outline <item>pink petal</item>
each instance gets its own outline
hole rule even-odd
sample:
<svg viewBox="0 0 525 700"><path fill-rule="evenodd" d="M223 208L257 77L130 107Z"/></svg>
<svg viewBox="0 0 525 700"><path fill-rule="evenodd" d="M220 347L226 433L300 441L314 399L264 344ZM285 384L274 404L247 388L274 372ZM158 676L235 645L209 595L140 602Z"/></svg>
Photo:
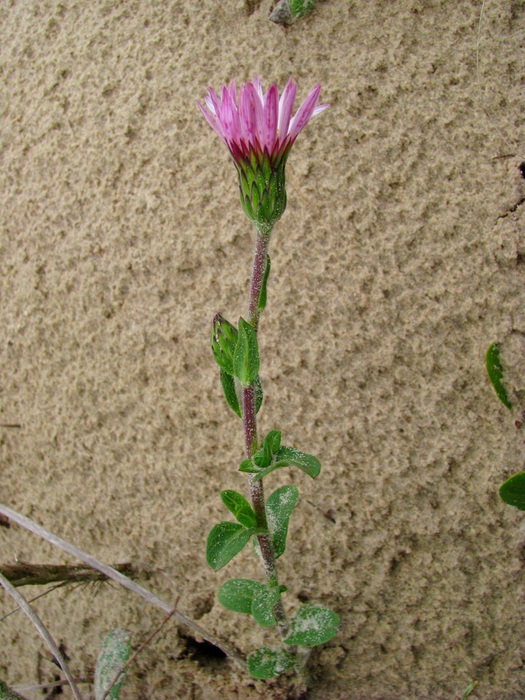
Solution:
<svg viewBox="0 0 525 700"><path fill-rule="evenodd" d="M222 129L216 118L204 107L197 101L197 105L206 120L209 124L224 142L226 143Z"/></svg>
<svg viewBox="0 0 525 700"><path fill-rule="evenodd" d="M257 139L260 145L264 144L264 117L262 100L256 88L252 83L248 82L246 85L246 93L250 103L253 131L253 139Z"/></svg>
<svg viewBox="0 0 525 700"><path fill-rule="evenodd" d="M288 133L290 119L296 94L296 86L290 78L287 83L279 102L279 121L278 125L279 139L279 146L282 144Z"/></svg>
<svg viewBox="0 0 525 700"><path fill-rule="evenodd" d="M314 110L312 114L312 118L316 116L324 111L331 106L329 105L331 104L326 103L325 104L317 105Z"/></svg>
<svg viewBox="0 0 525 700"><path fill-rule="evenodd" d="M240 128L237 107L235 103L235 87L233 83L231 89L223 88L222 93L222 101L220 119L224 134L228 141L240 139Z"/></svg>
<svg viewBox="0 0 525 700"><path fill-rule="evenodd" d="M318 83L311 91L303 102L295 116L292 119L289 130L289 137L292 142L295 140L300 132L306 125L312 116L314 111L321 87Z"/></svg>
<svg viewBox="0 0 525 700"><path fill-rule="evenodd" d="M259 78L255 76L252 82L253 85L261 103L261 106L264 102L263 92Z"/></svg>
<svg viewBox="0 0 525 700"><path fill-rule="evenodd" d="M206 103L214 115L218 116L220 112L220 100L213 89L211 87L208 91L208 95L205 99Z"/></svg>
<svg viewBox="0 0 525 700"><path fill-rule="evenodd" d="M240 89L239 102L239 114L241 125L241 132L245 138L248 144L250 144L256 135L257 131L255 106L253 98L253 87L250 84L246 84L243 88ZM252 87L252 91L248 88Z"/></svg>
<svg viewBox="0 0 525 700"><path fill-rule="evenodd" d="M278 100L279 98L276 84L272 84L269 89L266 96L264 106L264 127L265 135L264 144L270 154L273 149L276 139L278 119Z"/></svg>

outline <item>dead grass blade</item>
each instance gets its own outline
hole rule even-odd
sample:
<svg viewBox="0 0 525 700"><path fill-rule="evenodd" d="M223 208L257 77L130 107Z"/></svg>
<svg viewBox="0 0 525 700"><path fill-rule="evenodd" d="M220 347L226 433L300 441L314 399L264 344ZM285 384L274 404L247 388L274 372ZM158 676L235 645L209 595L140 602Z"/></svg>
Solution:
<svg viewBox="0 0 525 700"><path fill-rule="evenodd" d="M167 613L171 613L173 606L160 599L148 590L133 581L113 568L86 553L24 516L0 503L0 513L14 522L66 552L91 567L101 572L108 577L160 609ZM243 657L234 649L220 640L181 612L176 611L172 614L179 622L190 630L193 634L201 637L220 649L240 667L243 671L247 672L247 666Z"/></svg>
<svg viewBox="0 0 525 700"><path fill-rule="evenodd" d="M64 673L68 681L74 696L78 700L83 700L65 660L56 643L48 630L40 619L37 613L31 607L25 599L7 579L0 573L0 584L29 618L48 647Z"/></svg>

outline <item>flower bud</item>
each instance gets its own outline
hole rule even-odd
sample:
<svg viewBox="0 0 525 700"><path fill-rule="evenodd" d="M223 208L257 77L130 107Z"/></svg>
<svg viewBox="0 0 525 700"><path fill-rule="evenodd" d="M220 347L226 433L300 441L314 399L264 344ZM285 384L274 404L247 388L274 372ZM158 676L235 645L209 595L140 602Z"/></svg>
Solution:
<svg viewBox="0 0 525 700"><path fill-rule="evenodd" d="M213 320L213 324L211 336L211 346L215 361L229 375L233 375L233 356L238 336L238 330L220 314L216 314Z"/></svg>

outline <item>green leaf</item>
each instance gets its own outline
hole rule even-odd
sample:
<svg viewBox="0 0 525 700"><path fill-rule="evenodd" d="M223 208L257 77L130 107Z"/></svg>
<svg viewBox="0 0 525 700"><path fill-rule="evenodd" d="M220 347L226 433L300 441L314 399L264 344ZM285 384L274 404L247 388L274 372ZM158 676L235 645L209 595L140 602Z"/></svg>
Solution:
<svg viewBox="0 0 525 700"><path fill-rule="evenodd" d="M234 490L225 490L220 492L220 496L224 504L242 526L249 528L258 526L255 514L247 499Z"/></svg>
<svg viewBox="0 0 525 700"><path fill-rule="evenodd" d="M282 446L275 456L275 461L268 467L261 471L257 472L254 480L257 481L273 471L280 468L292 466L297 467L314 479L320 473L321 467L319 460L313 456L299 451L293 448Z"/></svg>
<svg viewBox="0 0 525 700"><path fill-rule="evenodd" d="M265 468L269 466L272 460L272 454L270 446L265 439L263 442L262 448L253 455L253 459L256 465L260 468Z"/></svg>
<svg viewBox="0 0 525 700"><path fill-rule="evenodd" d="M525 512L525 471L514 475L502 484L499 490L500 498L507 504L515 507Z"/></svg>
<svg viewBox="0 0 525 700"><path fill-rule="evenodd" d="M256 332L251 325L241 318L239 322L238 338L233 357L233 373L245 388L254 383L258 376L259 368L259 356L257 338Z"/></svg>
<svg viewBox="0 0 525 700"><path fill-rule="evenodd" d="M218 599L222 606L229 610L250 615L252 611L252 602L255 594L266 589L265 585L259 582L247 579L233 579L226 582L219 588L218 595Z"/></svg>
<svg viewBox="0 0 525 700"><path fill-rule="evenodd" d="M270 258L267 254L265 268L262 279L260 292L258 302L258 307L259 311L263 311L265 309L267 301L267 282L271 267Z"/></svg>
<svg viewBox="0 0 525 700"><path fill-rule="evenodd" d="M278 558L285 552L286 540L288 531L289 519L298 497L298 488L289 484L279 488L272 493L267 500L266 505L266 511L269 529L272 536L272 540L275 557Z"/></svg>
<svg viewBox="0 0 525 700"><path fill-rule="evenodd" d="M248 668L251 675L257 679L267 679L272 678L294 667L296 663L295 656L285 651L275 651L266 647L262 647L253 652L248 658Z"/></svg>
<svg viewBox="0 0 525 700"><path fill-rule="evenodd" d="M470 683L467 686L463 692L462 697L461 695L461 700L467 700L467 699L470 695L474 689L477 684L477 680L476 682L475 680Z"/></svg>
<svg viewBox="0 0 525 700"><path fill-rule="evenodd" d="M337 633L339 625L339 618L336 613L324 607L312 604L308 604L301 607L290 623L290 631L284 642L290 645L296 644L309 647L325 643L331 639Z"/></svg>
<svg viewBox="0 0 525 700"><path fill-rule="evenodd" d="M267 435L264 442L268 444L272 453L275 454L279 451L281 443L281 432L277 430L271 430Z"/></svg>
<svg viewBox="0 0 525 700"><path fill-rule="evenodd" d="M0 700L25 700L25 698L14 691L4 682L0 681Z"/></svg>
<svg viewBox="0 0 525 700"><path fill-rule="evenodd" d="M100 700L103 696L112 682L116 675L129 658L131 647L129 641L129 632L120 629L116 629L111 631L104 637L96 664L94 682L95 696L96 700ZM124 674L121 674L119 678L110 691L107 697L113 700L118 699L119 692L124 680Z"/></svg>
<svg viewBox="0 0 525 700"><path fill-rule="evenodd" d="M260 472L260 468L255 465L252 459L244 459L241 463L238 470L244 473L249 473L256 474Z"/></svg>
<svg viewBox="0 0 525 700"><path fill-rule="evenodd" d="M266 627L275 625L276 621L273 614L273 608L279 599L281 591L279 587L270 588L264 585L263 588L255 592L252 600L251 613L257 623L262 626Z"/></svg>
<svg viewBox="0 0 525 700"><path fill-rule="evenodd" d="M206 558L209 565L216 571L221 568L243 549L256 529L254 528L246 528L240 524L228 522L222 522L213 527L208 536L206 547Z"/></svg>
<svg viewBox="0 0 525 700"><path fill-rule="evenodd" d="M289 0L289 6L291 12L294 17L303 17L312 11L316 0Z"/></svg>
<svg viewBox="0 0 525 700"><path fill-rule="evenodd" d="M235 382L234 377L228 374L225 370L221 369L220 374L221 385L227 402L230 408L241 418L242 414L237 395L235 388Z"/></svg>
<svg viewBox="0 0 525 700"><path fill-rule="evenodd" d="M501 401L507 408L512 409L512 405L507 396L505 388L502 383L503 373L503 369L500 361L499 352L499 344L493 343L488 349L485 358L486 367L489 378L495 390L497 395Z"/></svg>

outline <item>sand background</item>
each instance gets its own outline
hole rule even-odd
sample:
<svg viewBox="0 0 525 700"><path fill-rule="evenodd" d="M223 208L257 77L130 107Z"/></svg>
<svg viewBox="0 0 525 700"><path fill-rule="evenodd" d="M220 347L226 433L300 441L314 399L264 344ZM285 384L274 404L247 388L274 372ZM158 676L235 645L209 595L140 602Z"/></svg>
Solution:
<svg viewBox="0 0 525 700"><path fill-rule="evenodd" d="M281 471L269 476L267 489L294 482L301 491L281 569L289 610L302 598L337 609L343 623L339 635L313 656L311 700L406 700L459 698L469 681L478 681L471 698L514 700L525 697L524 517L498 500L497 486L523 465L523 436L514 427L524 375L524 238L523 117L525 5L524 1L327 0L287 31L267 21L273 1L152 0L108 1L3 0L0 4L0 422L22 426L0 429L0 500L107 562L128 561L151 574L147 586L220 636L245 653L274 638L242 616L224 612L214 598L219 583L234 576L261 576L249 551L215 575L204 561L204 541L210 526L227 516L217 494L221 488L245 489L245 478L235 470L242 456L241 427L222 400L208 341L211 318L218 310L233 321L245 312L253 243L251 229L239 206L235 168L194 105L208 87L259 76L264 83L298 80L301 100L317 81L331 107L301 133L288 163L288 209L274 231L268 307L261 322L262 381L267 395L260 416L260 432L281 428L284 442L320 456L324 469L315 483L299 472ZM273 698L279 690L246 678L225 662L189 659L185 631L171 623L135 662L121 698ZM90 676L103 633L118 625L130 629L137 645L163 616L128 593L109 586L53 592L35 606L67 653L77 676ZM45 649L29 622L18 613L0 624L0 677L13 685L37 681L37 654ZM15 526L0 529L1 561L69 562L64 555ZM499 339L515 415L499 402L484 373L484 351ZM54 677L47 660L40 663L44 680Z"/></svg>

